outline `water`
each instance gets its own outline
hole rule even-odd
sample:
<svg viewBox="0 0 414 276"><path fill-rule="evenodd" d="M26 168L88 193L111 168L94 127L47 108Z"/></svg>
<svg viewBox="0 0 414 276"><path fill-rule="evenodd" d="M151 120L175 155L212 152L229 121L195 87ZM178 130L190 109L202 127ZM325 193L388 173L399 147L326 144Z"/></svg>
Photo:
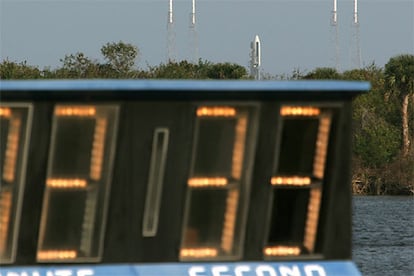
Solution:
<svg viewBox="0 0 414 276"><path fill-rule="evenodd" d="M414 197L380 196L355 196L353 208L353 259L364 276L365 275L414 276Z"/></svg>

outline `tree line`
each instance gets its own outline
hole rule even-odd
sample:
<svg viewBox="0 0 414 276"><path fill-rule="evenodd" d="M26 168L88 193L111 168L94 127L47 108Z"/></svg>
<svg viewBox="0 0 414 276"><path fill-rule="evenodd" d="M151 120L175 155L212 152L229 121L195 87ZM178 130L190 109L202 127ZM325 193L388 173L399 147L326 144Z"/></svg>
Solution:
<svg viewBox="0 0 414 276"><path fill-rule="evenodd" d="M362 69L356 69L339 73L333 68L318 68L302 77L306 79L333 79L367 81L371 82L371 90L366 94L358 96L353 103L353 165L352 186L354 194L360 194L379 195L383 194L402 195L414 195L414 55L399 55L391 58L383 68L372 64Z"/></svg>
<svg viewBox="0 0 414 276"><path fill-rule="evenodd" d="M314 79L327 79L369 81L372 87L369 93L359 96L353 101L353 166L352 184L354 194L414 194L414 55L403 54L391 58L383 68L376 66L374 63L364 68L340 72L332 68L317 68L307 73L295 69L290 75L276 76L264 75L263 79L291 80ZM150 66L145 70L137 68L136 62L140 55L139 49L134 45L120 41L115 43L108 43L101 47L101 53L104 59L103 63L93 60L81 52L67 55L60 60L62 65L55 69L46 68L42 69L24 62L17 62L6 59L0 62L0 79L80 79L103 78L152 79L250 79L246 67L233 63L216 63L200 60L197 64L186 61L172 61L156 66Z"/></svg>
<svg viewBox="0 0 414 276"><path fill-rule="evenodd" d="M27 65L27 62L16 62L7 60L3 60L0 66L0 79L91 79L95 78L130 79L237 79L247 78L248 74L246 68L237 64L227 62L223 63L214 63L200 60L195 64L184 60L179 62L172 61L158 66L151 66L146 70L140 69L136 67L136 61L139 57L140 53L136 46L121 41L116 43L108 43L101 47L101 53L104 59L104 63L91 59L81 52L66 55L60 61L62 65L55 69L46 68L40 69L36 66Z"/></svg>

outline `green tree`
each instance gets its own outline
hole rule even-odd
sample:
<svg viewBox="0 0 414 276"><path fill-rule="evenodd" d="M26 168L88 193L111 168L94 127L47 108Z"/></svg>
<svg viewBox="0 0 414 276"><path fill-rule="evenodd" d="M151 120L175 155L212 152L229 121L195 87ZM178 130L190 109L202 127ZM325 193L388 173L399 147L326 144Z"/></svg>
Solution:
<svg viewBox="0 0 414 276"><path fill-rule="evenodd" d="M338 73L336 69L332 68L324 67L326 68L317 68L304 76L303 78L306 79L328 79L335 80L340 78L340 74Z"/></svg>
<svg viewBox="0 0 414 276"><path fill-rule="evenodd" d="M99 77L98 63L94 62L83 53L79 52L75 54L66 55L63 59L60 60L63 64L62 68L56 70L55 74L56 78L94 78Z"/></svg>
<svg viewBox="0 0 414 276"><path fill-rule="evenodd" d="M166 64L161 64L156 67L150 67L150 76L153 78L180 79L239 79L247 77L247 70L242 66L236 64L228 63L218 63L214 64L207 61L202 61L200 60L198 64L194 64L187 61L173 62L169 62Z"/></svg>
<svg viewBox="0 0 414 276"><path fill-rule="evenodd" d="M414 160L414 156L403 157L401 153L401 127L400 102L395 93L386 93L386 78L383 68L379 68L374 63L365 68L347 71L342 74L342 78L348 80L362 80L371 82L371 91L366 94L358 96L353 103L353 123L354 127L353 134L354 138L353 175L353 190L357 193L382 194L408 194L414 192L414 172L413 168ZM409 106L408 113L412 112Z"/></svg>
<svg viewBox="0 0 414 276"><path fill-rule="evenodd" d="M198 65L185 61L177 62L171 61L166 64L161 64L155 67L150 67L150 75L152 78L171 79L199 79L204 77L199 74Z"/></svg>
<svg viewBox="0 0 414 276"><path fill-rule="evenodd" d="M377 67L374 63L365 68L346 71L340 75L343 80L368 81L371 83L371 91L355 98L353 102L353 191L359 193L381 194L388 190L387 187L389 175L381 172L388 170L390 162L392 162L398 154L399 142L398 127L392 123L389 119L395 111L389 104L384 101L384 76L382 68Z"/></svg>
<svg viewBox="0 0 414 276"><path fill-rule="evenodd" d="M135 64L135 60L139 57L139 51L137 47L131 44L120 41L116 43L108 43L101 48L101 52L105 59L112 67L115 70L121 74L121 78L126 76L124 75L130 73L132 68Z"/></svg>
<svg viewBox="0 0 414 276"><path fill-rule="evenodd" d="M361 116L359 124L355 129L354 134L355 143L354 144L354 152L360 157L363 162L364 166L368 166L372 168L378 168L391 162L396 155L399 147L398 139L399 133L397 128L385 121L383 117L378 116L374 111L370 110Z"/></svg>
<svg viewBox="0 0 414 276"><path fill-rule="evenodd" d="M10 61L6 59L7 60L2 60L4 61L0 63L0 79L35 79L42 78L42 71L37 68L38 67L28 65L26 61L22 62L19 63Z"/></svg>
<svg viewBox="0 0 414 276"><path fill-rule="evenodd" d="M397 128L387 119L391 116L388 114L394 112L384 100L383 91L384 77L381 69L375 66L344 72L342 76L344 79L351 80L370 81L372 85L370 93L358 96L353 102L353 118L354 152L361 160L363 166L375 169L382 167L391 162L398 153L399 138Z"/></svg>
<svg viewBox="0 0 414 276"><path fill-rule="evenodd" d="M399 98L401 107L401 122L402 144L402 153L404 157L408 157L411 142L409 130L409 108L410 98L414 98L414 55L400 55L390 59L385 66L385 73L387 93L395 95Z"/></svg>
<svg viewBox="0 0 414 276"><path fill-rule="evenodd" d="M230 63L226 62L227 63L218 63L210 65L207 70L207 77L211 79L236 79L247 78L248 76L246 68L240 65L234 63Z"/></svg>

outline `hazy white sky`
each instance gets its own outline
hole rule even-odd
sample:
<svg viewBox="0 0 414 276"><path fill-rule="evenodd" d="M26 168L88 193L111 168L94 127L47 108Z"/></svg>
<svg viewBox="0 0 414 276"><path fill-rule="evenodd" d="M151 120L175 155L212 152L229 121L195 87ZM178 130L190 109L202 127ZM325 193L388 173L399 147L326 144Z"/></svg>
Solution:
<svg viewBox="0 0 414 276"><path fill-rule="evenodd" d="M62 65L60 61L67 54L82 52L92 59L103 61L99 50L105 43L122 41L136 45L140 49L141 55L137 65L145 70L148 65L158 65L167 61L167 20L169 0L0 0L0 60L25 61L32 65L55 68ZM196 27L198 38L198 52L201 59L216 62L234 62L247 67L249 63L250 43L257 33L262 41L262 71L271 74L290 74L295 68L307 72L319 67L335 67L335 49L334 28L330 24L334 0L196 0ZM359 0L358 4L361 58L363 66L374 62L381 67L393 56L405 53L414 54L414 0ZM347 70L355 67L355 28L352 24L353 16L353 0L338 0L338 43L340 51L339 66L340 70ZM191 0L174 0L175 36L176 51L178 60L192 58L191 51L190 22Z"/></svg>

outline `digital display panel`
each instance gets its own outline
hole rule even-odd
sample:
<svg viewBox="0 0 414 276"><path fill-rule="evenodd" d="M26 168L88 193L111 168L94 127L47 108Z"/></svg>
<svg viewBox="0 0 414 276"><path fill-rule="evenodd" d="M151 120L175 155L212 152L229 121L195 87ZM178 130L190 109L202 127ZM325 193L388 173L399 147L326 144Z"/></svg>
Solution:
<svg viewBox="0 0 414 276"><path fill-rule="evenodd" d="M1 104L0 107L0 263L8 263L13 261L16 247L16 238L19 222L21 205L20 198L23 192L25 175L26 154L29 134L32 109L31 105L27 104Z"/></svg>
<svg viewBox="0 0 414 276"><path fill-rule="evenodd" d="M276 165L270 183L272 188L271 205L270 212L271 216L266 244L263 250L263 255L267 258L314 253L317 234L323 180L329 140L329 136L332 118L332 109L314 106L282 106L280 110L281 121L276 154Z"/></svg>
<svg viewBox="0 0 414 276"><path fill-rule="evenodd" d="M51 145L49 154L47 178L41 220L37 257L38 262L74 261L94 261L100 257L100 251L103 234L103 225L105 218L106 201L112 167L112 159L116 136L118 107L114 105L57 105L54 110Z"/></svg>
<svg viewBox="0 0 414 276"><path fill-rule="evenodd" d="M252 106L224 106L198 106L196 113L196 126L194 139L192 169L187 183L188 191L180 254L180 260L234 259L240 252L242 232L246 215L246 207L239 203L244 201L249 184L247 180L250 176L246 174L246 169L249 164L246 160L251 160L254 147L255 132L252 124L256 118L256 108Z"/></svg>

